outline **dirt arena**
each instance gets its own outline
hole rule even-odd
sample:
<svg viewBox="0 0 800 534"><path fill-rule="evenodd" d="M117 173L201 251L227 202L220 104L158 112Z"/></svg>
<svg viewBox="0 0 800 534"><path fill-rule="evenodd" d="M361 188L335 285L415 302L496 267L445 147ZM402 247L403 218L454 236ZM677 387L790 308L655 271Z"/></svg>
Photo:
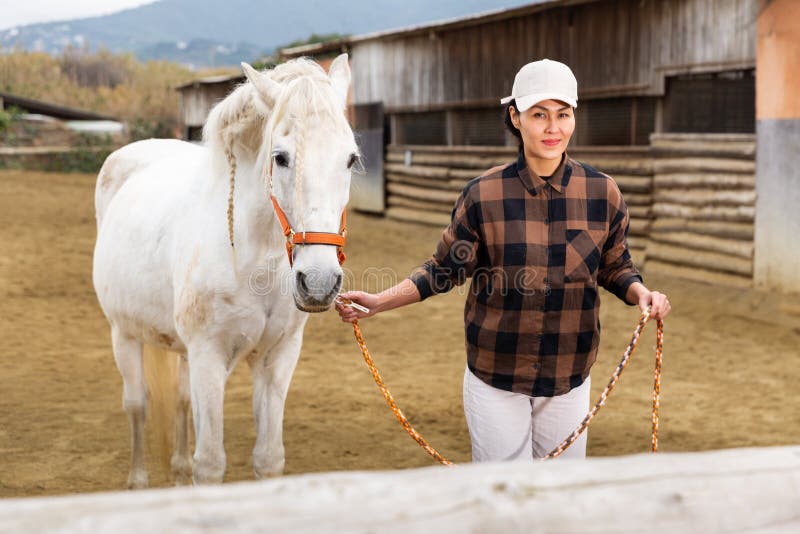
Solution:
<svg viewBox="0 0 800 534"><path fill-rule="evenodd" d="M91 257L95 234L92 175L1 171L0 176L0 297L2 305L0 328L0 496L5 497L122 489L128 476L129 426L121 405L121 381L111 354L108 326L96 302L91 282ZM647 286L668 293L674 309L666 324L660 442L663 452L800 443L800 365L800 326L796 317L782 315L770 294L711 286L645 273ZM287 401L285 429L288 474L336 470L395 469L432 465L432 461L398 426L372 381L348 327L330 312L312 316L306 326L304 347ZM462 294L455 292L362 322L363 330L377 363L400 406L422 434L453 461L469 461L469 440L460 402L463 373ZM589 454L595 456L629 454L649 450L654 328L649 327L637 354L590 431ZM393 272L402 277L429 256L440 233L438 229L351 214L348 262L350 288L361 288L364 269L379 267L389 283ZM228 382L225 410L226 481L252 479L251 450L254 441L248 368L242 364ZM600 357L593 370L594 397L603 389L627 342L639 312L604 292L602 311L603 334ZM156 457L149 455L151 486L170 484Z"/></svg>

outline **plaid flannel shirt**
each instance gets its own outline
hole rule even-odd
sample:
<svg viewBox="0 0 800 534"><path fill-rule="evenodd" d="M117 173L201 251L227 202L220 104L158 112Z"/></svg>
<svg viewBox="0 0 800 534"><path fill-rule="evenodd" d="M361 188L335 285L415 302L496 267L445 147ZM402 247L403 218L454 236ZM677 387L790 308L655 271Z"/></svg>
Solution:
<svg viewBox="0 0 800 534"><path fill-rule="evenodd" d="M451 220L431 258L409 275L423 299L446 291L472 277L464 312L466 346L469 369L484 382L500 389L536 396L559 396L582 384L596 358L600 335L598 283L625 302L625 295L631 283L642 280L631 260L627 245L629 216L620 191L613 179L588 165L573 160L565 153L555 174L545 181L527 168L522 153L516 162L492 169L468 183L456 201Z"/></svg>

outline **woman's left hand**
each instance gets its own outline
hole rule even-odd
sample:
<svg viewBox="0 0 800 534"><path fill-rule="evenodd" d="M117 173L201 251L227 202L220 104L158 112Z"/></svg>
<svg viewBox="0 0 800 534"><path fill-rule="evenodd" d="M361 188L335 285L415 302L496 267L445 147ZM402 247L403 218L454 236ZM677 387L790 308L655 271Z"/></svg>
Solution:
<svg viewBox="0 0 800 534"><path fill-rule="evenodd" d="M663 320L671 312L671 306L666 295L657 291L648 291L640 295L638 304L643 313L649 305L651 308L651 317L655 319L659 319Z"/></svg>

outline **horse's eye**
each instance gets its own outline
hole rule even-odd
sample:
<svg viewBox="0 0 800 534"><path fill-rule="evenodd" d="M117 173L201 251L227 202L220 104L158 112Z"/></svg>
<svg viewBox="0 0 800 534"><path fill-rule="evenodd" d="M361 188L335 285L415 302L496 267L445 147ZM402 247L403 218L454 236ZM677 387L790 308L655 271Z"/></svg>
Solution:
<svg viewBox="0 0 800 534"><path fill-rule="evenodd" d="M285 154L281 153L279 153L274 156L274 160L277 165L281 167L288 167L288 160Z"/></svg>
<svg viewBox="0 0 800 534"><path fill-rule="evenodd" d="M356 154L351 154L347 166L348 169L351 169L359 159L358 155Z"/></svg>

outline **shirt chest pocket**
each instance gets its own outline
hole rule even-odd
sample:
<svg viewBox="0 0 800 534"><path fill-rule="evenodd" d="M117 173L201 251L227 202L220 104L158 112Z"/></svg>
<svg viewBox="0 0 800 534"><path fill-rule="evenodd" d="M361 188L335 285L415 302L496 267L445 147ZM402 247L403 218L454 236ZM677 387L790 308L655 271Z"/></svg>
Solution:
<svg viewBox="0 0 800 534"><path fill-rule="evenodd" d="M596 280L596 276L600 265L601 256L605 233L601 230L590 229L585 226L577 226L566 229L565 274L564 282L588 282Z"/></svg>

